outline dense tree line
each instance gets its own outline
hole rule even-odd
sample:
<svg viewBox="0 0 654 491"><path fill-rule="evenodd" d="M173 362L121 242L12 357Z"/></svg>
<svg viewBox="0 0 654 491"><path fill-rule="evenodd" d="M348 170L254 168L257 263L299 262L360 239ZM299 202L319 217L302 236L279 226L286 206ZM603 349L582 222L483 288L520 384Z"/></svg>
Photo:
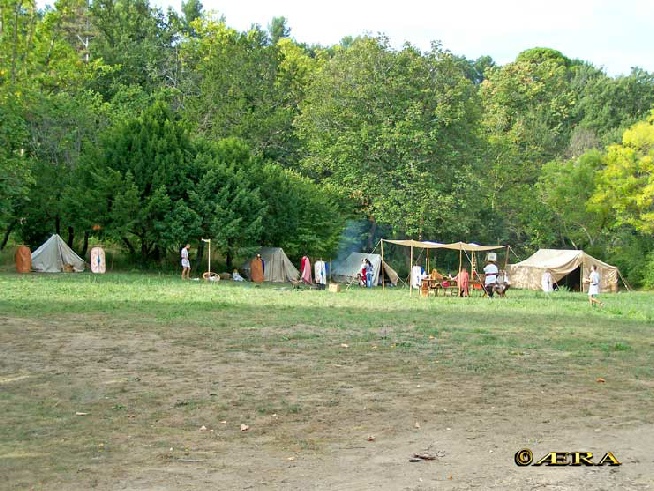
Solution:
<svg viewBox="0 0 654 491"><path fill-rule="evenodd" d="M333 46L307 45L293 39L283 16L244 32L230 28L224 20L205 13L199 0L184 2L180 13L155 9L145 0L58 0L53 7L39 12L33 0L2 0L0 7L0 219L4 248L9 238L35 246L55 231L83 254L92 239L117 243L139 263L160 262L189 240L201 250L203 237L212 237L228 267L259 245L282 245L293 258L305 254L333 256L347 220L365 223L362 247L372 248L381 235L449 241L459 240L508 244L525 254L539 247L583 248L617 264L634 284L654 285L654 178L654 75L635 67L630 74L613 77L584 60L573 60L550 48L524 50L514 61L500 67L488 56L473 61L452 53L435 41L426 53L408 44L397 51L384 36L348 38Z"/></svg>

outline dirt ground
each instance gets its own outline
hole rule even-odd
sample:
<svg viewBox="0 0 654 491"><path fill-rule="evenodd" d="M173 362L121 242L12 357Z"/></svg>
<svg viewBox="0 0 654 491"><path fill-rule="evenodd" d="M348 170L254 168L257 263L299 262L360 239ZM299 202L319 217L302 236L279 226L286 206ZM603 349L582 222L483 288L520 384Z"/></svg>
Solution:
<svg viewBox="0 0 654 491"><path fill-rule="evenodd" d="M3 489L196 490L200 489L249 490L486 490L637 490L654 489L654 428L647 407L632 391L595 381L581 387L577 378L518 369L520 363L537 363L535 359L515 362L517 368L510 378L490 372L465 374L442 361L420 351L391 349L380 340L346 344L342 333L320 333L307 327L220 333L201 328L192 339L174 323L165 328L134 326L100 317L39 321L0 317L3 357L0 368L4 438L21 440L0 451L0 474L5 474ZM610 450L622 466L516 466L513 455L524 447L532 450L536 461L550 452L593 452L595 463ZM301 331L306 337L290 339L290 333ZM332 351L319 350L324 343L335 346ZM642 391L653 390L643 382Z"/></svg>

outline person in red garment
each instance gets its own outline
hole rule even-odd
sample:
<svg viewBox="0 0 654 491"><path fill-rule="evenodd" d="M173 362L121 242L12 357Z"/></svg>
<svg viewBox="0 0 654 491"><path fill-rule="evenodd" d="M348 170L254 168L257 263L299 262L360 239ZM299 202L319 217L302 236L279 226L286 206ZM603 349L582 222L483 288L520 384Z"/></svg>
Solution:
<svg viewBox="0 0 654 491"><path fill-rule="evenodd" d="M457 275L450 280L457 282L459 295L461 297L469 297L469 275L467 269L461 269Z"/></svg>

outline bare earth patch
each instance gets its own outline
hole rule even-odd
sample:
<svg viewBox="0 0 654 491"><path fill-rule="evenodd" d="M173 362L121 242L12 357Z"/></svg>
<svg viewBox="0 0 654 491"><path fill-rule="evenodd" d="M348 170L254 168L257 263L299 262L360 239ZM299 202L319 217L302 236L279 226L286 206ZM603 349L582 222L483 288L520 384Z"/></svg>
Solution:
<svg viewBox="0 0 654 491"><path fill-rule="evenodd" d="M118 321L100 314L65 316L43 320L0 317L0 339L3 349L0 377L4 440L15 442L0 450L0 469L6 489L192 490L209 489L475 490L480 489L595 490L654 490L654 425L651 420L651 380L612 380L610 368L596 375L558 372L554 353L526 352L508 354L502 370L467 368L456 361L462 355L447 335L429 336L413 332L412 327L392 327L356 339L351 332L305 325L214 330L209 324L186 329L173 322L164 325ZM550 452L593 451L595 462L610 450L623 465L590 467L516 466L513 455L522 448L532 449L536 461Z"/></svg>

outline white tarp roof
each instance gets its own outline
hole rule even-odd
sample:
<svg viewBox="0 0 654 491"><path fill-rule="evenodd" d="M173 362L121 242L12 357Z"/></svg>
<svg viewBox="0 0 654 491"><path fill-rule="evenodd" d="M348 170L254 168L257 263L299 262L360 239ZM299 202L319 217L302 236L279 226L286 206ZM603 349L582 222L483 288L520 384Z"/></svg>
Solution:
<svg viewBox="0 0 654 491"><path fill-rule="evenodd" d="M396 240L383 239L381 241L408 247L413 247L431 249L443 248L446 249L466 251L489 251L503 248L505 246L484 246L473 243L456 242L448 244L429 241L419 241L410 239Z"/></svg>
<svg viewBox="0 0 654 491"><path fill-rule="evenodd" d="M362 260L366 258L372 263L374 272L372 284L376 285L380 283L382 277L380 276L382 264L386 274L392 285L397 285L398 279L398 274L385 262L383 262L380 254L366 253L355 253L350 254L345 260L334 262L331 274L332 280L336 282L351 282L361 270L362 264Z"/></svg>
<svg viewBox="0 0 654 491"><path fill-rule="evenodd" d="M600 274L600 291L617 291L618 271L617 267L608 264L593 257L581 250L540 249L530 257L519 263L508 265L508 272L511 279L512 287L519 288L537 290L541 289L541 278L545 270L549 270L552 276L553 281L558 282L564 277L576 269L580 268L580 279L588 278L591 266L596 265Z"/></svg>
<svg viewBox="0 0 654 491"><path fill-rule="evenodd" d="M54 234L42 245L31 254L32 270L39 272L55 273L64 271L64 265L68 265L72 267L75 272L83 272L85 265L84 260L77 255L63 240L59 235Z"/></svg>
<svg viewBox="0 0 654 491"><path fill-rule="evenodd" d="M382 239L382 241L398 245L409 247L428 248L428 249L435 248L441 248L445 244L435 242L427 241L419 241L411 239L392 240L386 239Z"/></svg>

